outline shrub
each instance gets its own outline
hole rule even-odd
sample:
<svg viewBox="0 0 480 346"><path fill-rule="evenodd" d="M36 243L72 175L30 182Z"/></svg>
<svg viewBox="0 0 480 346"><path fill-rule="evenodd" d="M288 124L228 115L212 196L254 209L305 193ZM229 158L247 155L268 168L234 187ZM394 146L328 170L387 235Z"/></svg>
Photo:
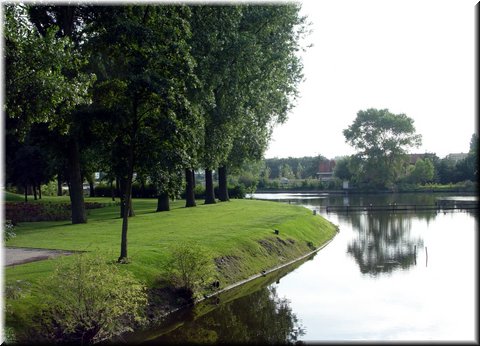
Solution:
<svg viewBox="0 0 480 346"><path fill-rule="evenodd" d="M89 343L102 341L131 330L135 323L141 323L145 320L142 315L147 304L146 288L134 278L132 273L125 271L120 271L119 264L107 262L106 257L87 254L76 255L71 261L61 259L52 275L37 286L36 291L42 303L37 314L37 323L33 326L35 337L48 342Z"/></svg>
<svg viewBox="0 0 480 346"><path fill-rule="evenodd" d="M207 286L213 279L215 272L214 264L211 256L207 250L197 244L189 243L183 243L174 247L171 259L169 263L169 272L170 280L175 287L185 290L191 297L195 297L198 292L203 286Z"/></svg>
<svg viewBox="0 0 480 346"><path fill-rule="evenodd" d="M14 238L16 235L15 231L15 227L12 222L11 220L5 220L4 233L4 240L5 242L12 238Z"/></svg>
<svg viewBox="0 0 480 346"><path fill-rule="evenodd" d="M13 225L19 222L56 221L70 220L71 216L71 205L68 203L61 203L43 202L39 203L17 202L7 202L5 205L5 216L12 221ZM85 209L92 209L101 208L107 205L107 204L95 202L85 202Z"/></svg>
<svg viewBox="0 0 480 346"><path fill-rule="evenodd" d="M241 184L237 185L233 186L235 187L229 187L229 196L232 198L241 199L245 198L246 194L246 188ZM256 187L252 187L248 192L250 193L254 193L256 189L254 188Z"/></svg>

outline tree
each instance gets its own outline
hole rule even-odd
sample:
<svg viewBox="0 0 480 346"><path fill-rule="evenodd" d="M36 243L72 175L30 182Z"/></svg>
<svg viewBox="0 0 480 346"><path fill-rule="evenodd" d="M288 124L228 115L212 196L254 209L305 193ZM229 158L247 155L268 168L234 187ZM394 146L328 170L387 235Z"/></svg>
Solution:
<svg viewBox="0 0 480 346"><path fill-rule="evenodd" d="M292 179L294 178L294 174L292 169L289 164L283 164L280 168L280 176L278 177L283 177L285 178Z"/></svg>
<svg viewBox="0 0 480 346"><path fill-rule="evenodd" d="M420 146L421 142L421 135L415 133L414 120L403 114L394 114L385 109L378 110L378 109L371 108L364 111L359 111L355 120L348 128L343 131L346 141L358 151L356 156L362 164L361 179L363 182L372 187L383 188L395 183L401 171L402 163L408 148Z"/></svg>
<svg viewBox="0 0 480 346"><path fill-rule="evenodd" d="M442 184L454 183L459 181L458 173L455 160L451 159L452 158L444 157L446 158L441 159L438 165L438 170L439 182Z"/></svg>
<svg viewBox="0 0 480 346"><path fill-rule="evenodd" d="M220 200L228 201L226 178L228 169L237 169L247 160L260 159L266 149L273 124L283 122L293 105L297 92L297 86L302 77L302 66L296 53L300 48L299 38L304 34L304 18L299 16L299 6L291 4L276 6L261 6L253 5L210 7L197 7L194 27L193 53L198 62L197 71L205 98L204 109L205 127L205 144L203 152L203 163L206 173L206 203L215 203L215 197L213 191L212 170L218 166Z"/></svg>
<svg viewBox="0 0 480 346"><path fill-rule="evenodd" d="M191 120L193 113L187 98L187 86L193 79L193 61L190 55L187 41L189 34L188 19L191 11L185 6L129 6L115 7L108 6L99 9L100 19L93 29L97 34L91 43L103 71L96 86L96 101L112 118L107 115L105 125L99 129L105 131L108 125L108 131L112 134L109 139L113 154L114 170L121 179L123 214L121 247L118 262L127 261L127 242L128 218L131 202L131 193L134 171L141 171L150 159L149 154L160 148L154 146L162 142L158 140L159 131L168 123L170 133L182 132L186 122Z"/></svg>
<svg viewBox="0 0 480 346"><path fill-rule="evenodd" d="M204 121L204 144L200 156L205 171L206 191L205 204L215 203L215 198L213 184L213 170L228 154L232 138L230 133L234 125L235 114L231 112L225 112L225 107L235 106L225 101L226 95L233 90L227 82L235 82L232 75L228 80L232 63L237 57L238 51L233 51L238 37L238 27L241 16L240 6L195 6L193 10L191 21L192 33L192 54L197 63L195 72L200 81L200 92L203 97L199 100Z"/></svg>
<svg viewBox="0 0 480 346"><path fill-rule="evenodd" d="M350 157L346 157L342 159L337 161L334 170L334 175L338 178L344 180L351 180L354 174L352 173L351 164L351 159Z"/></svg>
<svg viewBox="0 0 480 346"><path fill-rule="evenodd" d="M418 159L412 172L410 173L409 180L417 184L424 184L433 180L434 176L434 167L433 163L430 159L426 158L424 160Z"/></svg>
<svg viewBox="0 0 480 346"><path fill-rule="evenodd" d="M72 208L72 223L86 223L86 216L83 198L83 187L80 171L80 160L76 120L79 106L90 103L89 89L96 76L82 71L87 59L82 53L79 42L86 40L74 41L82 35L73 35L81 30L82 26L77 24L77 6L28 6L15 4L6 6L5 26L6 52L6 116L15 120L17 132L20 136L25 135L32 123L48 123L49 127L69 139L66 144L69 149L66 161L68 165L70 193Z"/></svg>
<svg viewBox="0 0 480 346"><path fill-rule="evenodd" d="M457 163L455 167L458 173L458 179L461 181L468 180L472 181L476 181L478 178L478 144L479 139L477 134L474 133L471 138L470 145L469 154L468 152L467 157Z"/></svg>

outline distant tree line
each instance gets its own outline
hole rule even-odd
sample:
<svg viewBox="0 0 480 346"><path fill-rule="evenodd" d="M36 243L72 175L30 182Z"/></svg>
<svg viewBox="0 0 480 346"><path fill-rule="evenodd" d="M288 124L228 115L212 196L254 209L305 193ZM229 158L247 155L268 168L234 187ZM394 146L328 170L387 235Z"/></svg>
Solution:
<svg viewBox="0 0 480 346"><path fill-rule="evenodd" d="M311 157L308 156L297 158L290 157L286 158L272 158L264 160L265 166L265 171L264 176L269 179L281 178L294 179L302 179L315 178L318 171L320 162L326 160L325 156L319 155Z"/></svg>

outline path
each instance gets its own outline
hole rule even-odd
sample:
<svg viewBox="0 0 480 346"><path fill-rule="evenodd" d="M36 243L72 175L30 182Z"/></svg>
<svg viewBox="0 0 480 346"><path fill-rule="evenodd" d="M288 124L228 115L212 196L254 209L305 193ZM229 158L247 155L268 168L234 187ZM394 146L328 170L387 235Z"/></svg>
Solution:
<svg viewBox="0 0 480 346"><path fill-rule="evenodd" d="M35 261L43 260L63 255L70 255L74 253L73 251L55 250L42 249L32 248L23 248L3 247L5 260L4 265L7 266L22 264Z"/></svg>

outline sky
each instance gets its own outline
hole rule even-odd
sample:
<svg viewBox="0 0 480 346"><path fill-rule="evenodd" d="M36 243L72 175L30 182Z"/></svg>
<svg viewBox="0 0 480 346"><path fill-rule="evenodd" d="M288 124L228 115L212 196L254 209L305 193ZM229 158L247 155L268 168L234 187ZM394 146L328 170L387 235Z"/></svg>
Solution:
<svg viewBox="0 0 480 346"><path fill-rule="evenodd" d="M299 86L300 95L285 124L276 125L265 158L296 157L322 155L328 158L352 154L356 151L346 143L342 131L352 124L358 111L370 108L386 109L395 114L403 113L413 119L417 133L422 135L423 145L409 151L417 153L434 152L441 158L450 153L468 152L471 136L477 129L475 113L475 11L474 6L478 1L458 0L360 0L303 0L301 13L308 16L312 32L304 42L314 44L302 54L305 81Z"/></svg>

